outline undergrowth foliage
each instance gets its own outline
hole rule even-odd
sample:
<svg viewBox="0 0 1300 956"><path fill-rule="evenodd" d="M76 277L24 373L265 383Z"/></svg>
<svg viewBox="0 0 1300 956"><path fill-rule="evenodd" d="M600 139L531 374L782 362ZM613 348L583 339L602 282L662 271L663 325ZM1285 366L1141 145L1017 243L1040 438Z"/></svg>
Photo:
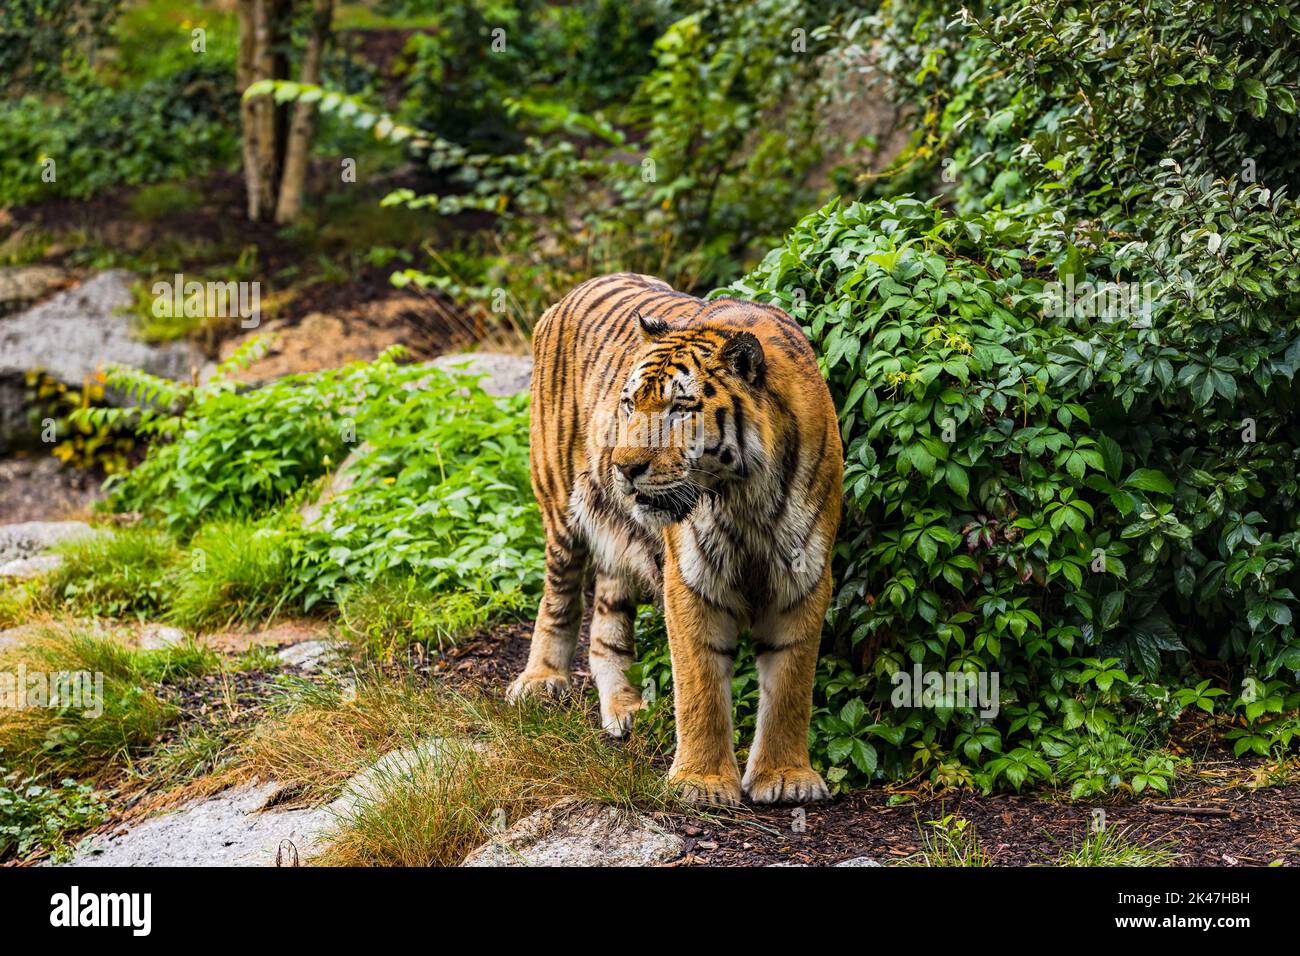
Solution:
<svg viewBox="0 0 1300 956"><path fill-rule="evenodd" d="M1233 715L1235 750L1266 754L1289 745L1297 730L1299 647L1293 622L1298 552L1296 463L1300 456L1294 376L1300 365L1300 339L1292 322L1300 216L1285 191L1192 173L1173 158L1152 167L1137 235L1107 234L1095 249L1076 241L1061 213L970 209L953 216L911 197L828 207L804 220L754 273L724 292L775 302L801 319L820 354L840 414L847 450L845 523L839 545L829 640L860 676L836 687L865 691L874 713L856 735L884 757L851 761L863 775L926 769L936 781L1020 786L1027 780L1057 780L1083 795L1115 786L1163 788L1173 761L1151 748L1187 706ZM1000 676L1002 711L990 724L968 708L900 709L890 704L890 677L916 665L926 672L996 673ZM1088 291L1124 279L1150 298L1134 311L1120 310ZM844 725L861 715L854 696L834 717ZM1078 301L1057 301L1078 285ZM827 706L839 703L824 683Z"/></svg>
<svg viewBox="0 0 1300 956"><path fill-rule="evenodd" d="M351 594L352 620L363 643L392 645L391 627L362 595L366 586L441 594L442 611L421 630L421 639L437 644L529 604L540 591L542 534L529 480L527 395L498 399L484 393L470 376L424 366L399 366L399 350L347 368L287 377L257 389L241 390L227 374L259 353L251 344L204 386L179 385L136 372L112 370L107 381L141 404L129 409L89 409L83 414L94 422L128 419L156 439L145 462L111 485L110 507L137 512L186 543L168 578L176 621L199 629L338 603L345 591ZM84 601L85 579L73 566L60 588ZM319 478L343 465L349 488L320 487ZM299 505L321 496L318 512L305 521L298 518ZM147 537L138 533L95 546L120 549Z"/></svg>

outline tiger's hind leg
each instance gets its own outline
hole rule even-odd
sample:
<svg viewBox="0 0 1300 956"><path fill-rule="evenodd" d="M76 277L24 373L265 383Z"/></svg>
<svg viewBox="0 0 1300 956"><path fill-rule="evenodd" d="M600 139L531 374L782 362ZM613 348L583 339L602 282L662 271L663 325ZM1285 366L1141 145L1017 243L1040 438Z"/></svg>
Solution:
<svg viewBox="0 0 1300 956"><path fill-rule="evenodd" d="M535 693L555 694L568 689L570 672L583 612L583 584L590 550L580 536L566 527L552 526L548 521L546 529L546 562L543 594L531 642L528 662L524 670L512 683L506 697L512 703Z"/></svg>
<svg viewBox="0 0 1300 956"><path fill-rule="evenodd" d="M631 731L636 712L644 706L641 694L628 680L626 673L635 660L634 629L638 594L635 586L624 578L597 571L593 615L591 624L589 656L591 673L599 693L602 725L608 734L618 739Z"/></svg>

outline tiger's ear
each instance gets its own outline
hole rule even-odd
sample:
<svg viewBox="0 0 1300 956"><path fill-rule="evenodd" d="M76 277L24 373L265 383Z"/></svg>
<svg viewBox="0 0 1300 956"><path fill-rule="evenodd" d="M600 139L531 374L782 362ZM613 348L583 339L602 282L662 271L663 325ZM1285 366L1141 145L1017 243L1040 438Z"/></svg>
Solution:
<svg viewBox="0 0 1300 956"><path fill-rule="evenodd" d="M753 334L743 331L732 332L721 350L721 357L730 369L748 383L757 386L761 385L764 379L766 365L764 352L761 343Z"/></svg>
<svg viewBox="0 0 1300 956"><path fill-rule="evenodd" d="M659 318L643 314L638 307L633 309L633 316L637 323L643 339L647 342L653 341L667 332L669 328L667 322Z"/></svg>

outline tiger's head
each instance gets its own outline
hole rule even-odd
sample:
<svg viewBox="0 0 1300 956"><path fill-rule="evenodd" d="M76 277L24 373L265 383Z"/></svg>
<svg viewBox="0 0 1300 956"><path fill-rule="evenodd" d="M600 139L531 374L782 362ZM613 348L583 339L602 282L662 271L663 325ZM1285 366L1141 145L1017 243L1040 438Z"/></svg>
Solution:
<svg viewBox="0 0 1300 956"><path fill-rule="evenodd" d="M765 384L767 366L761 341L749 331L703 326L676 329L663 321L637 313L642 340L639 352L619 393L611 427L611 476L615 492L624 499L634 520L648 528L661 528L686 519L704 495L717 493L726 485L744 480L765 461L758 397Z"/></svg>

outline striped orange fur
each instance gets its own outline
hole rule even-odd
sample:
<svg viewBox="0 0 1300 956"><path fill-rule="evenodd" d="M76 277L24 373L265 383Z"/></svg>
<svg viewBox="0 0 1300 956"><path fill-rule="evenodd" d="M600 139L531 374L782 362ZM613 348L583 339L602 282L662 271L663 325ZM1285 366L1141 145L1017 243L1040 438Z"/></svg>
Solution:
<svg viewBox="0 0 1300 956"><path fill-rule="evenodd" d="M638 603L663 599L673 666L677 744L671 775L694 801L734 804L744 791L755 802L802 801L827 797L826 785L809 764L807 741L817 649L831 590L830 558L840 516L843 458L835 409L810 347L796 321L776 307L726 298L705 302L651 277L621 273L584 282L546 312L535 329L531 437L532 478L546 533L545 584L527 666L510 687L510 698L566 688L583 611L584 580L590 566L596 575L589 658L606 730L617 737L628 731L643 699L625 675L634 658L633 624ZM732 746L730 679L739 635L749 629L761 680L757 728L743 779Z"/></svg>

